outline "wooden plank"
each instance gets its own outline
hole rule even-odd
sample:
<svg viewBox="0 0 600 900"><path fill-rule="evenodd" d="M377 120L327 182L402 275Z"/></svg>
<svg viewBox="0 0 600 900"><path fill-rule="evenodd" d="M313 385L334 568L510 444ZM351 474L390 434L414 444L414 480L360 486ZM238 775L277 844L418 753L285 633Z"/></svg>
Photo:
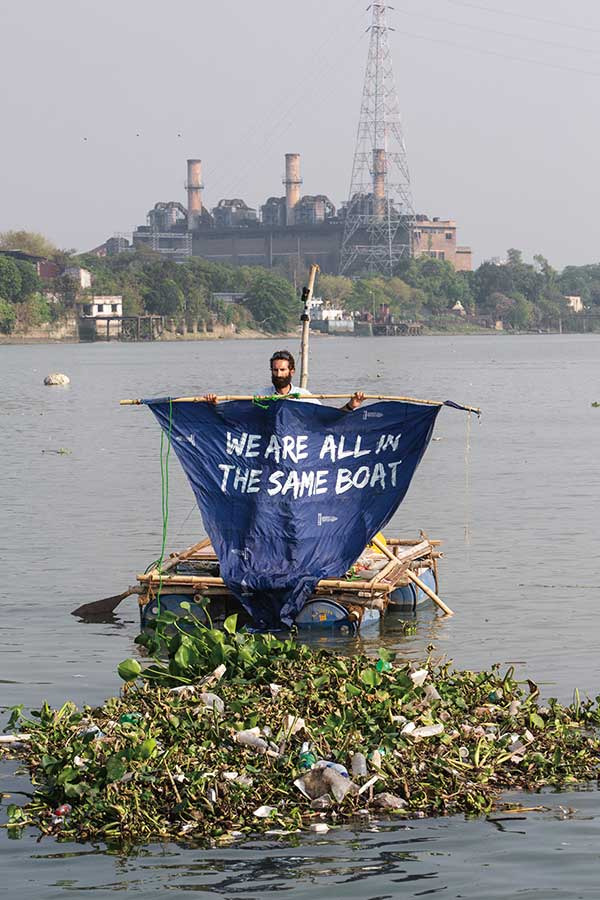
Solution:
<svg viewBox="0 0 600 900"><path fill-rule="evenodd" d="M428 540L424 540L413 546L404 548L393 552L394 558L400 562L409 562L427 554L431 551L431 545Z"/></svg>

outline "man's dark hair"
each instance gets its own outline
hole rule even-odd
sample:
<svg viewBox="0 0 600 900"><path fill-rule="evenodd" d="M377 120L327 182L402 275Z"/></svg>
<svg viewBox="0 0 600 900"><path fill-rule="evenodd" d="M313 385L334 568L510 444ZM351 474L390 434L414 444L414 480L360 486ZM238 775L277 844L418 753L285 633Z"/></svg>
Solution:
<svg viewBox="0 0 600 900"><path fill-rule="evenodd" d="M286 350L275 351L270 360L270 368L272 368L274 361L279 360L283 360L288 361L290 370L295 369L295 361L293 356L290 351Z"/></svg>

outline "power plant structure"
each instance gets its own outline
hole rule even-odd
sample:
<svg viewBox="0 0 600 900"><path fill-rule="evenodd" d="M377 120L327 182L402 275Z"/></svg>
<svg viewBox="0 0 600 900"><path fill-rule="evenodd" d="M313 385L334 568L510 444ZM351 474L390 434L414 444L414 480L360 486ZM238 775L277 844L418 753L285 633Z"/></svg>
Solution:
<svg viewBox="0 0 600 900"><path fill-rule="evenodd" d="M448 260L459 270L471 270L471 248L457 246L455 222L414 213L407 157L394 82L385 3L373 2L370 39L355 152L348 200L338 210L326 194L302 195L301 159L299 153L285 153L284 196L270 196L258 211L239 198L221 198L210 211L204 204L201 159L187 160L187 207L176 201L159 202L148 212L146 224L138 226L131 235L120 234L108 240L103 248L109 255L145 246L179 262L195 255L214 262L268 267L317 263L323 272L353 276L361 274L393 275L403 258L426 256Z"/></svg>
<svg viewBox="0 0 600 900"><path fill-rule="evenodd" d="M364 271L392 276L401 259L411 256L412 236L415 220L406 150L401 125L398 99L395 88L386 17L387 5L373 1L369 47L349 197L345 212L339 273L349 275Z"/></svg>

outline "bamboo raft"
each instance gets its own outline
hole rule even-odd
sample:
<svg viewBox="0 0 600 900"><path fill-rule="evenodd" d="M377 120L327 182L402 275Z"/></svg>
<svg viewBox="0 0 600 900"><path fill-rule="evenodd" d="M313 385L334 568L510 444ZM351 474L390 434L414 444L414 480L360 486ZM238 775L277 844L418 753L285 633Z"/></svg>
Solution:
<svg viewBox="0 0 600 900"><path fill-rule="evenodd" d="M379 621L389 609L398 608L411 610L428 597L436 602L445 614L453 614L438 596L438 560L442 555L438 548L442 541L430 539L422 532L418 539L387 539L386 543L365 550L359 561L363 567L350 577L319 580L314 593L296 619L297 628L332 628L343 633L355 633L368 622ZM160 609L177 613L183 600L194 604L207 600L210 619L215 622L234 612L240 613L240 625L252 623L221 577L218 559L209 540L205 539L178 553L172 553L159 569L157 562L146 572L137 576L139 601L142 627L146 626L159 610L158 598L160 593ZM198 616L203 617L202 607L198 605Z"/></svg>

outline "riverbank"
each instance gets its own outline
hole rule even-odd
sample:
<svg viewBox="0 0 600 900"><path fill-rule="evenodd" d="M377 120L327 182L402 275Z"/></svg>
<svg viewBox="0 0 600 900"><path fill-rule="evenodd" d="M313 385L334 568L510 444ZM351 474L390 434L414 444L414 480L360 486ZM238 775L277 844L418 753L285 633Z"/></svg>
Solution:
<svg viewBox="0 0 600 900"><path fill-rule="evenodd" d="M6 335L0 333L0 345L55 344L75 344L104 343L103 338L96 341L87 341L80 340L77 324L70 321L65 323L41 325L26 332ZM232 330L231 326L225 325L214 325L211 331L164 331L157 341L162 342L210 341L217 340L252 340L282 337L296 337L294 333L275 335L250 329L242 331Z"/></svg>
<svg viewBox="0 0 600 900"><path fill-rule="evenodd" d="M252 330L232 331L230 326L216 326L209 332L192 332L166 331L153 342L178 343L232 340L237 341L252 340L299 339L299 331L271 333ZM52 330L41 326L25 334L0 335L0 345L33 345L105 343L105 340L93 341L81 341L77 335L66 329ZM515 331L507 332L499 330L470 327L451 329L425 329L421 335L411 335L387 336L381 340L414 340L420 337L496 336L519 336L535 334L540 332L525 331L521 332ZM310 340L335 339L341 335L331 335L316 331L311 331ZM361 335L347 334L343 338L363 339ZM558 331L543 334L559 334ZM146 340L138 343L148 343Z"/></svg>

